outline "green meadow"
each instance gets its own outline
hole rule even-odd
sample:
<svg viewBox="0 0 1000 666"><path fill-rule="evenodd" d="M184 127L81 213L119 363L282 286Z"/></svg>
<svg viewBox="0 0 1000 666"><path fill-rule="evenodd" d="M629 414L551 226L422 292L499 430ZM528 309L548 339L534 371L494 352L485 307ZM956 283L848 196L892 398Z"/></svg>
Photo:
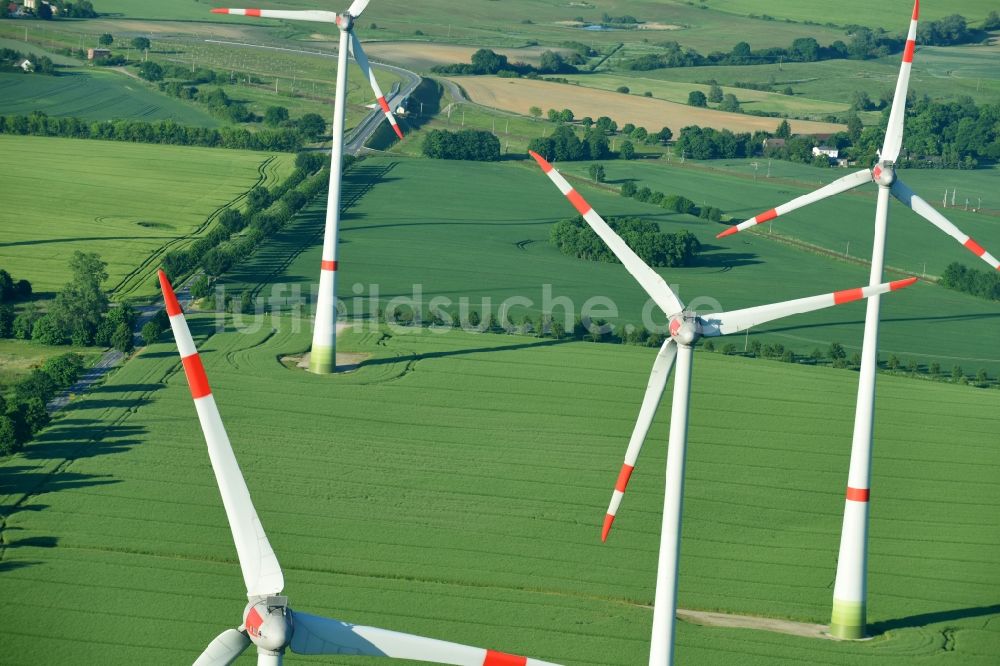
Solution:
<svg viewBox="0 0 1000 666"><path fill-rule="evenodd" d="M341 348L370 355L358 372L319 378L281 366L276 357L309 347L309 322L267 317L260 327L216 333L213 316L192 321L215 394L262 521L285 571L286 589L296 609L535 656L560 663L633 666L647 655L660 516L668 410L661 410L608 544L600 544L599 528L654 354L651 349L496 335L404 329L345 333ZM0 505L6 517L0 573L6 602L17 607L2 631L10 665L58 661L161 664L191 661L218 632L239 622L244 589L197 420L169 332L98 389L77 402L20 455L0 463ZM844 643L680 623L677 659L700 664L991 664L1000 646L996 590L1000 462L992 419L1000 404L1000 392L882 377L879 392L872 504L870 614L875 641ZM699 353L695 362L679 606L823 622L827 621L843 501L856 374ZM354 659L287 656L288 663L351 664Z"/></svg>
<svg viewBox="0 0 1000 666"><path fill-rule="evenodd" d="M0 151L12 163L20 166L5 177L4 205L0 211L0 265L14 275L31 281L36 292L55 292L69 279L67 261L74 251L98 252L108 264L108 285L117 297L150 295L155 291L154 281L157 258L166 250L185 245L207 228L213 212L240 201L254 184L273 185L290 173L295 158L290 154L272 155L257 152L6 135L0 137Z"/></svg>
<svg viewBox="0 0 1000 666"><path fill-rule="evenodd" d="M854 23L874 27L882 27L891 32L905 32L914 4L911 0L894 0L874 4L861 0L844 0L834 4L804 3L793 0L772 0L764 7L752 0L704 0L701 4L709 6L711 10L748 16L766 13L776 19L787 19L800 22L829 23L847 25ZM958 12L966 17L971 25L978 25L997 6L990 0L963 0L956 2L926 1L921 4L920 21L933 21Z"/></svg>
<svg viewBox="0 0 1000 666"><path fill-rule="evenodd" d="M94 120L133 119L151 122L160 120L171 119L183 125L209 127L217 127L223 124L205 109L162 94L153 90L144 82L132 79L117 72L96 69L91 70L77 69L61 72L59 76L28 75L13 73L0 73L0 115L29 114L38 110L52 116L66 116Z"/></svg>
<svg viewBox="0 0 1000 666"><path fill-rule="evenodd" d="M547 302L556 315L566 309L565 296L576 313L595 295L612 300L613 310L591 300L592 316L618 324L642 322L647 298L620 265L588 262L563 255L548 241L551 223L572 216L573 210L532 162L470 163L373 157L348 172L345 188L347 210L342 221L339 296L352 313L364 314L387 308L393 299L412 296L418 284L426 307L433 296L447 297L454 312L465 298L470 310L485 311L484 300L495 315L502 300L525 297L531 304L512 303L515 320L526 312L536 320ZM577 179L581 191L603 215L636 215L659 222L664 231L688 229L706 246L699 266L662 271L668 282L678 286L682 300L701 310L740 308L868 284L868 267L808 252L764 234L746 234L718 241L713 237L726 226L621 197L611 188L595 188ZM927 366L936 361L947 371L957 364L970 374L985 366L993 376L1000 370L994 335L1000 311L996 304L926 283L884 298L880 348L885 361L891 353ZM225 277L227 289L249 289L266 299L308 294L317 277L324 204L319 201L272 245ZM797 194L809 185L757 184L725 174L614 162L607 165L609 179L616 180L642 169L640 182L748 217ZM855 304L769 325L750 336L781 344L803 355L837 340L852 353L860 349L864 305ZM932 275L955 259L974 266L976 259L944 236L893 207L887 263L920 274L925 258ZM873 194L867 191L821 207L821 214L836 224L817 224L809 230L836 240L852 240L851 255L864 255L866 242L870 244ZM1000 246L996 225L986 221L974 226L969 215L954 220L991 247ZM806 226L789 218L774 231L800 236ZM570 175L586 169L586 162L567 168ZM284 291L272 292L272 283L280 283ZM850 214L836 214L842 204ZM663 324L656 314L649 324Z"/></svg>

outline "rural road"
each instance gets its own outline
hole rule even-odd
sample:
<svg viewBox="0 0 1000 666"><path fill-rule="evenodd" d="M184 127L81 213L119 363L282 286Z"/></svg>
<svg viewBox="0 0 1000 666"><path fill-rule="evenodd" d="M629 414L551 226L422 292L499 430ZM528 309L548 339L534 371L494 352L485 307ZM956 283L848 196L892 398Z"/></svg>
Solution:
<svg viewBox="0 0 1000 666"><path fill-rule="evenodd" d="M356 155L362 150L365 144L380 124L383 117L382 111L376 106L345 138L344 152ZM413 92L421 81L421 77L414 72L395 66L370 60L370 64L376 68L393 72L403 78L403 84L395 88L385 96L390 108L396 108L399 102ZM336 59L338 54L328 52L268 46L239 42L216 40L204 40L209 43L225 45L321 56Z"/></svg>
<svg viewBox="0 0 1000 666"><path fill-rule="evenodd" d="M118 366L127 356L116 349L108 349L96 364L86 371L78 381L52 399L46 406L48 412L53 413L68 405L73 395L79 394L87 390L112 369ZM143 344L139 334L143 325L149 321L164 305L162 299L153 304L136 308L137 312L136 322L133 334L136 339L137 346ZM184 307L191 301L189 290L190 285L197 275L188 279L181 288L177 290L178 299Z"/></svg>

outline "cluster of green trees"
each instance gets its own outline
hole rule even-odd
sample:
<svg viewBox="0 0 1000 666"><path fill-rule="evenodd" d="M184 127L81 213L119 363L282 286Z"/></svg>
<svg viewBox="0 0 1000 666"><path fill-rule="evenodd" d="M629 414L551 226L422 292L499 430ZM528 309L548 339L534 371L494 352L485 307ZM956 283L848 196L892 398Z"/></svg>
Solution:
<svg viewBox="0 0 1000 666"><path fill-rule="evenodd" d="M717 130L713 128L694 126L689 126L681 129L680 134L675 143L674 150L676 154L695 159L713 159L724 158L728 159L752 156L762 150L763 140L769 135L763 132L753 133L734 133L729 130Z"/></svg>
<svg viewBox="0 0 1000 666"><path fill-rule="evenodd" d="M50 117L39 110L29 115L0 116L0 134L48 136L176 145L186 145L250 150L296 152L302 148L303 136L300 131L291 129L264 129L252 132L242 127L224 127L220 129L184 126L172 120L165 120L152 123L136 120L94 121L71 117Z"/></svg>
<svg viewBox="0 0 1000 666"><path fill-rule="evenodd" d="M987 271L969 268L957 262L953 262L947 266L941 277L939 283L945 287L990 300L1000 301L1000 274L996 271Z"/></svg>
<svg viewBox="0 0 1000 666"><path fill-rule="evenodd" d="M1000 103L978 105L969 97L963 97L951 102L934 102L925 96L914 100L908 105L903 150L911 160L904 162L907 166L918 166L928 157L941 157L942 166L972 167L983 161L995 162L1000 159Z"/></svg>
<svg viewBox="0 0 1000 666"><path fill-rule="evenodd" d="M162 267L172 280L200 267L210 276L218 276L251 255L264 240L278 232L311 200L328 186L328 170L322 167L325 161L304 154L303 158L296 160L297 168L285 181L273 188L259 186L250 191L247 197L245 210L226 209L218 216L218 223L207 234L187 247L167 253L163 258ZM345 168L354 162L354 157L345 156Z"/></svg>
<svg viewBox="0 0 1000 666"><path fill-rule="evenodd" d="M679 267L692 265L696 260L701 244L694 235L685 230L673 233L663 233L656 223L633 217L606 218L609 225L648 265L660 267ZM564 254L582 259L610 263L619 263L618 259L581 216L557 222L552 228L549 239Z"/></svg>
<svg viewBox="0 0 1000 666"><path fill-rule="evenodd" d="M39 56L33 53L23 54L17 50L6 48L0 48L0 67L7 69L11 68L21 60L26 59L32 64L31 73L36 73L50 75L58 75L54 62L48 56Z"/></svg>
<svg viewBox="0 0 1000 666"><path fill-rule="evenodd" d="M97 254L75 251L69 262L72 278L57 295L47 312L42 313L31 303L12 319L13 309L0 309L0 332L3 336L33 341L48 345L72 344L79 346L113 346L126 353L132 351L132 331L136 315L134 309L126 304L109 310L107 297L102 286L107 277L106 264Z"/></svg>
<svg viewBox="0 0 1000 666"><path fill-rule="evenodd" d="M743 112L738 99L733 93L723 94L721 87L712 83L708 95L699 90L689 92L688 104L692 106L703 107L708 107L709 102L717 104L718 110L739 113Z"/></svg>
<svg viewBox="0 0 1000 666"><path fill-rule="evenodd" d="M737 43L729 52L718 51L703 55L674 41L660 43L661 52L644 55L626 62L625 67L634 70L648 70L675 67L688 67L718 65L753 65L782 62L810 62L834 59L860 59L879 58L901 51L905 43L905 35L891 35L883 29L853 25L846 27L850 36L848 44L838 39L828 46L821 46L816 39L809 37L796 38L789 48L773 47L755 50L745 41ZM936 21L926 22L920 25L917 42L922 45L943 46L981 41L986 36L983 31L970 28L966 19L962 15L955 14Z"/></svg>
<svg viewBox="0 0 1000 666"><path fill-rule="evenodd" d="M578 71L576 67L570 63L559 53L549 50L542 53L538 68L522 62L511 63L505 55L496 53L489 49L479 49L472 55L470 63L458 63L446 65L438 65L431 68L433 72L445 74L478 75L494 75L515 77L547 74L574 73Z"/></svg>
<svg viewBox="0 0 1000 666"><path fill-rule="evenodd" d="M621 196L633 198L640 202L658 205L667 210L683 214L687 214L717 222L722 221L723 213L721 209L707 205L699 207L691 200L681 195L666 194L662 192L653 190L646 186L638 187L634 181L628 180L622 186L620 192Z"/></svg>
<svg viewBox="0 0 1000 666"><path fill-rule="evenodd" d="M145 344L149 345L153 343L157 340L164 330L170 328L169 316L167 315L166 311L161 309L148 321L144 324L141 330L141 335Z"/></svg>
<svg viewBox="0 0 1000 666"><path fill-rule="evenodd" d="M16 452L49 422L50 418L45 406L58 392L71 386L75 383L83 369L83 360L78 354L69 353L50 358L39 368L34 369L29 375L14 385L7 397L0 395L0 456L6 456Z"/></svg>
<svg viewBox="0 0 1000 666"><path fill-rule="evenodd" d="M563 125L557 128L549 137L537 137L529 142L528 149L537 153L550 161L573 161L597 159L605 159L611 156L608 139L604 131L595 126L587 129L584 138L580 139L571 127Z"/></svg>
<svg viewBox="0 0 1000 666"><path fill-rule="evenodd" d="M8 271L0 268L0 305L9 304L30 299L32 294L32 285L28 280L24 279L15 280Z"/></svg>
<svg viewBox="0 0 1000 666"><path fill-rule="evenodd" d="M456 132L433 129L426 134L421 147L423 154L429 158L455 160L496 161L500 160L500 143L498 138L489 131L471 130L463 130Z"/></svg>

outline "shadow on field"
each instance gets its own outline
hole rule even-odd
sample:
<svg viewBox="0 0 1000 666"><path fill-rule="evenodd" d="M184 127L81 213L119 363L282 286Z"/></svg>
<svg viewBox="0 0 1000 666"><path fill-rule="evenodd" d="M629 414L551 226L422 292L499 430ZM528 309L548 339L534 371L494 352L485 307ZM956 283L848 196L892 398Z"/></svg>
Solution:
<svg viewBox="0 0 1000 666"><path fill-rule="evenodd" d="M1000 614L1000 604L993 605L955 609L947 611L939 611L914 615L870 624L868 628L871 636L878 636L890 630L921 627L938 623Z"/></svg>
<svg viewBox="0 0 1000 666"><path fill-rule="evenodd" d="M131 241L135 240L135 236L126 236L120 237L106 236L100 237L87 237L46 239L19 241L4 243L0 243L0 247L7 247L63 243L83 241L101 241L114 240ZM173 236L143 236L142 239L171 239L176 238Z"/></svg>
<svg viewBox="0 0 1000 666"><path fill-rule="evenodd" d="M755 253L743 252L735 252L720 246L701 244L701 250L696 259L695 267L704 268L715 268L725 272L736 267L754 265L762 263Z"/></svg>
<svg viewBox="0 0 1000 666"><path fill-rule="evenodd" d="M163 388L163 384L117 384L115 385L105 385L93 387L88 390L88 394L106 393L117 392L121 393L154 391ZM158 355L168 356L167 355L177 356L176 352L167 353L165 352L158 352L143 355L148 358Z"/></svg>
<svg viewBox="0 0 1000 666"><path fill-rule="evenodd" d="M563 344L574 341L570 339L557 339L528 343L523 343L499 347L468 348L418 354L412 354L395 357L386 357L363 360L360 365L362 368L376 365L396 363L403 361L417 361L426 359L451 357L471 354L501 352L543 347L547 347Z"/></svg>

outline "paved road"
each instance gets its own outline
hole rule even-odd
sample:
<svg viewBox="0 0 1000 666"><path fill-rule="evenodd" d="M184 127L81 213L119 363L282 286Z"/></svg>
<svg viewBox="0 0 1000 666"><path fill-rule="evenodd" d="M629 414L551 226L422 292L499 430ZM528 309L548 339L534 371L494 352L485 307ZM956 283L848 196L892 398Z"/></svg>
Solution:
<svg viewBox="0 0 1000 666"><path fill-rule="evenodd" d="M364 145L370 138L384 117L383 111L376 107L346 136L344 148L345 152L356 155L364 149ZM396 108L401 100L412 93L420 83L421 77L414 72L395 66L371 60L370 64L374 67L395 73L403 78L403 85L394 86L393 90L385 96L390 108ZM314 55L336 59L338 54L329 52L259 45L247 43L218 40L204 40L210 43L268 50Z"/></svg>

